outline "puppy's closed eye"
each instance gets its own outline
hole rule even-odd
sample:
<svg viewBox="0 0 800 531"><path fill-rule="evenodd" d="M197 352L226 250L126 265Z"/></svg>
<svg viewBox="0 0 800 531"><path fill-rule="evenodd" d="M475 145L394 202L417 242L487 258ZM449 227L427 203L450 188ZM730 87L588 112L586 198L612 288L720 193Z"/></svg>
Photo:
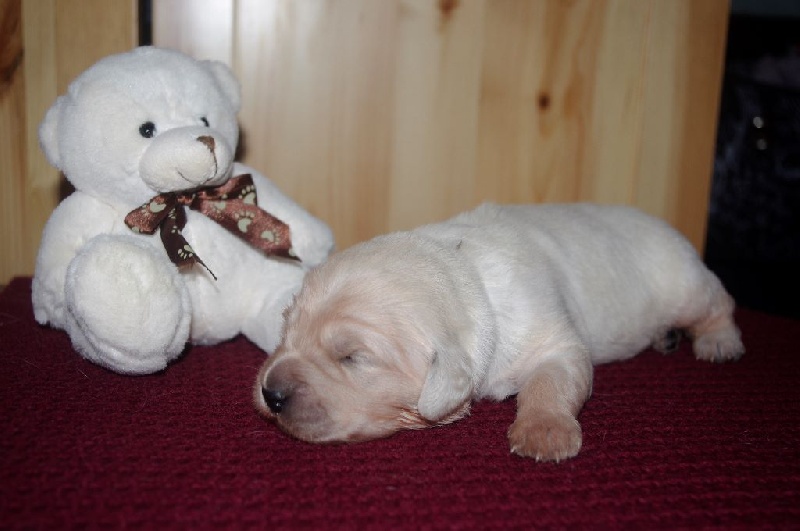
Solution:
<svg viewBox="0 0 800 531"><path fill-rule="evenodd" d="M377 364L372 355L364 350L349 350L335 358L339 365L349 370L361 370L373 367Z"/></svg>
<svg viewBox="0 0 800 531"><path fill-rule="evenodd" d="M353 367L361 362L362 358L358 352L351 352L351 353L341 357L339 357L337 361L344 366Z"/></svg>

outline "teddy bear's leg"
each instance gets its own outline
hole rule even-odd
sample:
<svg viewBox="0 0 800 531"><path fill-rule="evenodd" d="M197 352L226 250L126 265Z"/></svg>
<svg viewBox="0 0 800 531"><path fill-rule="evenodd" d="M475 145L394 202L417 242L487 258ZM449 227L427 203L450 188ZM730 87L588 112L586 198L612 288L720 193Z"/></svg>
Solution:
<svg viewBox="0 0 800 531"><path fill-rule="evenodd" d="M284 314L284 310L290 306L296 293L300 290L304 276L304 270L296 264L275 264L279 269L269 272L265 278L280 278L280 285L271 285L260 291L256 296L259 297L258 312L243 323L241 332L268 354L272 354L280 341Z"/></svg>
<svg viewBox="0 0 800 531"><path fill-rule="evenodd" d="M65 291L67 308L67 330L76 349L89 360L120 373L143 374L155 372L162 369L182 352L189 337L191 317L191 303L187 289L178 271L166 258L145 241L138 241L135 237L103 235L95 238L85 245L72 261L67 271Z"/></svg>

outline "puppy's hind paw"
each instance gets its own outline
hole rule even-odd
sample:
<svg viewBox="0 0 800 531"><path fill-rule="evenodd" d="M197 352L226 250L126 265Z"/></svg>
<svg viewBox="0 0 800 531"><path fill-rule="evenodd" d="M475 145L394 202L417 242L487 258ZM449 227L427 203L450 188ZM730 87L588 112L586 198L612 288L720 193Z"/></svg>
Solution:
<svg viewBox="0 0 800 531"><path fill-rule="evenodd" d="M696 358L700 360L715 362L721 362L737 360L745 353L745 348L740 339L738 330L734 328L726 328L726 329L715 331L698 336L694 341L693 348Z"/></svg>
<svg viewBox="0 0 800 531"><path fill-rule="evenodd" d="M553 461L558 462L575 456L579 452L582 442L582 430L577 420L568 414L556 414L548 412L534 416L518 417L509 429L508 436L512 453L525 457L531 457L538 461Z"/></svg>

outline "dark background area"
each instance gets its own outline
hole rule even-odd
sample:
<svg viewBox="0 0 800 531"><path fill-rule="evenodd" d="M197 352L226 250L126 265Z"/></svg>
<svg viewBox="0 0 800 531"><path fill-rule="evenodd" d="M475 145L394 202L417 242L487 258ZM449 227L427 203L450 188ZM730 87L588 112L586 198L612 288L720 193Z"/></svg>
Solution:
<svg viewBox="0 0 800 531"><path fill-rule="evenodd" d="M709 215L705 261L715 271L740 305L772 313L800 317L800 193L800 3L792 10L792 3L762 2L759 11L747 2L735 3L730 22Z"/></svg>

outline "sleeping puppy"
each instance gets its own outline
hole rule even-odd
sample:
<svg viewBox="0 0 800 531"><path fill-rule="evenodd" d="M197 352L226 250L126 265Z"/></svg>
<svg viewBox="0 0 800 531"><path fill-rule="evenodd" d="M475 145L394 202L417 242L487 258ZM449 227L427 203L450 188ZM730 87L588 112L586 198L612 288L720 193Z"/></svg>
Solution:
<svg viewBox="0 0 800 531"><path fill-rule="evenodd" d="M484 397L499 400L517 394L517 416L508 433L512 453L557 462L578 454L583 434L576 417L591 393L593 365L632 357L649 346L666 350L674 340L673 329L684 330L692 339L696 358L709 361L737 360L745 351L732 318L734 303L715 276L706 269L690 244L668 225L631 208L584 204L525 206L485 205L445 222L379 237L338 253L308 275L292 306L286 310L282 342L260 371L255 388L256 408L290 434L311 442L357 441L387 436L401 429L420 428L451 422L468 413L470 401Z"/></svg>

